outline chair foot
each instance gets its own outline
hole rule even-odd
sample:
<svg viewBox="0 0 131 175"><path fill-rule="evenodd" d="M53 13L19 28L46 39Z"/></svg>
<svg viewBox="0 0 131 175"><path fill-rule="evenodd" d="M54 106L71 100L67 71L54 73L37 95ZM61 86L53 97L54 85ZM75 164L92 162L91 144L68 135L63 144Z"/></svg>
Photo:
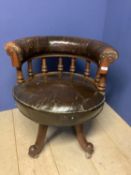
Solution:
<svg viewBox="0 0 131 175"><path fill-rule="evenodd" d="M85 136L84 133L83 124L79 124L81 125L76 125L75 128L76 133L78 141L83 150L88 153L88 158L90 158L94 151L94 147L93 144L87 141Z"/></svg>
<svg viewBox="0 0 131 175"><path fill-rule="evenodd" d="M38 130L38 132L35 144L30 146L28 154L33 158L37 157L42 150L44 146L44 142L48 126L42 125L40 123Z"/></svg>

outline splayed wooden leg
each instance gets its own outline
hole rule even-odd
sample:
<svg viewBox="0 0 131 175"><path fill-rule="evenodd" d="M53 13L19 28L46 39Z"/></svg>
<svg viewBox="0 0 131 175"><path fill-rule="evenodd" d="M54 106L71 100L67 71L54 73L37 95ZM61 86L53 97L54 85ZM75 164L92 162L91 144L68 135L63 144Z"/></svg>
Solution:
<svg viewBox="0 0 131 175"><path fill-rule="evenodd" d="M47 130L48 126L42 125L40 123L38 130L38 132L35 144L30 146L29 151L30 152L28 152L31 157L35 158L42 150L44 146L44 143Z"/></svg>
<svg viewBox="0 0 131 175"><path fill-rule="evenodd" d="M93 144L87 141L84 133L83 124L79 124L81 125L76 125L75 128L76 133L78 141L79 141L79 143L83 150L89 154L88 158L91 157L92 153L94 152L94 148Z"/></svg>

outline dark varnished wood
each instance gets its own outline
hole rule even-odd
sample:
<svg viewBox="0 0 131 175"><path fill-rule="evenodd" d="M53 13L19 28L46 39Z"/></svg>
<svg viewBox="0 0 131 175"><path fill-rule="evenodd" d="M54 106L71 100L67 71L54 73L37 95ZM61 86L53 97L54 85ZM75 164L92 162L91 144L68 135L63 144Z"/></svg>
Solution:
<svg viewBox="0 0 131 175"><path fill-rule="evenodd" d="M94 151L94 147L93 144L87 141L85 136L84 131L83 124L79 124L81 125L76 125L75 128L77 138L80 145L84 151L89 153L90 157Z"/></svg>
<svg viewBox="0 0 131 175"><path fill-rule="evenodd" d="M44 146L45 139L48 126L42 125L40 123L38 130L37 138L36 139L35 144L30 146L29 151L29 155L34 158L35 157L41 152Z"/></svg>

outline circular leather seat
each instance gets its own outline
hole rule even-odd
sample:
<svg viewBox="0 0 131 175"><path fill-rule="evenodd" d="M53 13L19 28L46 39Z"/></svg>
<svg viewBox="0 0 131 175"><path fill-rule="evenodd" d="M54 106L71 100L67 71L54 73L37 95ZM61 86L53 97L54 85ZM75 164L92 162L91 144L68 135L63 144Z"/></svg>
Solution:
<svg viewBox="0 0 131 175"><path fill-rule="evenodd" d="M16 99L17 105L23 114L33 120L43 124L58 125L56 126L67 125L72 125L80 123L89 119L93 117L99 113L102 109L103 104L105 99L103 95L98 91L95 85L91 79L85 79L83 75L78 74L74 74L72 77L70 73L62 72L64 73L53 72L49 72L46 76L42 74L36 74L33 78L28 80L21 84L14 86L14 98Z"/></svg>

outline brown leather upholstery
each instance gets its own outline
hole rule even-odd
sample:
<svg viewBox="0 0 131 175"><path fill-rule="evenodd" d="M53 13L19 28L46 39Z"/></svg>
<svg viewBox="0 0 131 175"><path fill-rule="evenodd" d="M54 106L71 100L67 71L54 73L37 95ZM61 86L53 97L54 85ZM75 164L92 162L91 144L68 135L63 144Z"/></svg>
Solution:
<svg viewBox="0 0 131 175"><path fill-rule="evenodd" d="M64 121L63 125L69 125L84 122L84 120L88 120L92 116L88 115L84 119L83 116L94 110L96 114L100 112L99 111L98 108L102 107L104 103L104 95L98 92L98 91L95 85L90 79L86 80L82 75L76 74L75 74L72 79L70 73L63 73L60 77L59 73L55 72L53 73L49 73L47 77L43 76L43 74L40 74L36 75L33 79L29 80L22 84L15 86L14 91L14 98L16 99L17 103L24 106L28 108L30 108L30 112L32 110L31 114L26 113L27 116L31 115L32 118L33 112L33 111L37 111L37 116L36 113L34 117L36 122L38 119L43 122L40 123L50 125L48 124L54 125L55 122L58 125L62 124L61 123L64 117ZM48 120L45 120L45 118L43 115L40 120L40 114L41 112L45 113L46 111L46 118L48 115ZM56 117L53 117L55 113ZM24 111L20 108L22 112ZM71 117L67 117L67 115L69 116Z"/></svg>
<svg viewBox="0 0 131 175"><path fill-rule="evenodd" d="M92 59L92 61L96 62L98 65L103 59L108 57L109 61L109 62L113 62L118 56L118 54L116 50L112 48L113 47L109 45L100 41L75 37L55 36L38 36L36 37L30 37L16 40L12 42L7 43L5 47L8 53L12 58L12 62L15 67L19 67L22 63L33 57L39 57L43 55L73 55Z"/></svg>
<svg viewBox="0 0 131 175"><path fill-rule="evenodd" d="M61 113L86 112L85 111L93 110L104 102L104 98L102 94L100 94L95 85L91 81L90 79L86 80L82 75L76 74L71 78L69 73L63 73L59 78L59 73L55 72L53 73L49 73L47 77L45 78L42 73L37 75L32 79L27 81L22 84L18 85L15 86L14 91L14 95L15 99L22 103L35 109L38 110L50 112Z"/></svg>

